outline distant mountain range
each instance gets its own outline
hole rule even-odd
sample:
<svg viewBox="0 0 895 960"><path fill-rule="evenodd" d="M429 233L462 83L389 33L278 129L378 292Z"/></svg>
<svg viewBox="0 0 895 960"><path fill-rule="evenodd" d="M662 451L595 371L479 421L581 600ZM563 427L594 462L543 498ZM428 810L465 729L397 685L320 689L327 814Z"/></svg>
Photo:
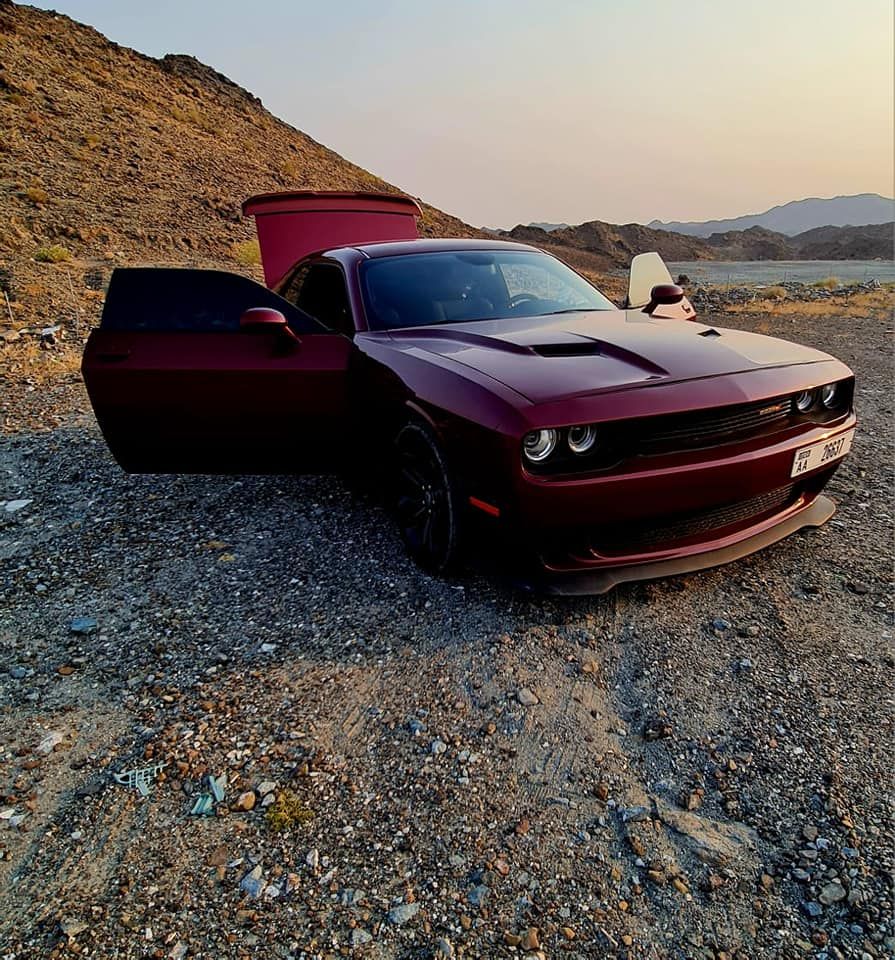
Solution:
<svg viewBox="0 0 895 960"><path fill-rule="evenodd" d="M856 226L824 226L790 236L758 226L715 233L705 238L635 224L615 225L595 220L575 226L548 231L533 225L519 225L498 235L543 248L554 253L584 272L599 273L628 265L635 254L655 250L668 262L702 260L738 261L747 260L779 260L892 259L894 222Z"/></svg>
<svg viewBox="0 0 895 960"><path fill-rule="evenodd" d="M807 198L776 206L762 213L720 220L686 222L653 220L647 225L651 228L707 238L713 234L747 230L756 226L789 236L794 236L816 228L879 224L895 220L895 199L884 197L878 194L866 193L852 196L839 196L827 199Z"/></svg>
<svg viewBox="0 0 895 960"><path fill-rule="evenodd" d="M529 226L541 229L547 232L552 232L556 230L567 228L571 225L567 223L537 222L531 222Z"/></svg>

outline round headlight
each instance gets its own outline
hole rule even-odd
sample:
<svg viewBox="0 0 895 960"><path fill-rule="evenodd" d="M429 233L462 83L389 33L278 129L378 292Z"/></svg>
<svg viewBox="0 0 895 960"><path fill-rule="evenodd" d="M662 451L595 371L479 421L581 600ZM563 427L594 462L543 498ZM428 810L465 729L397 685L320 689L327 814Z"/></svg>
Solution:
<svg viewBox="0 0 895 960"><path fill-rule="evenodd" d="M795 401L798 411L804 413L811 409L814 404L815 398L815 392L812 390L808 390L802 392L797 395Z"/></svg>
<svg viewBox="0 0 895 960"><path fill-rule="evenodd" d="M824 407L830 409L837 405L839 398L839 386L836 382L822 386L821 391L821 401Z"/></svg>
<svg viewBox="0 0 895 960"><path fill-rule="evenodd" d="M594 445L597 433L594 425L584 425L582 426L574 426L568 429L568 445L570 450L576 454L583 454L589 451Z"/></svg>
<svg viewBox="0 0 895 960"><path fill-rule="evenodd" d="M556 430L547 428L527 433L523 439L523 451L527 459L533 462L540 462L549 457L556 447L558 434Z"/></svg>

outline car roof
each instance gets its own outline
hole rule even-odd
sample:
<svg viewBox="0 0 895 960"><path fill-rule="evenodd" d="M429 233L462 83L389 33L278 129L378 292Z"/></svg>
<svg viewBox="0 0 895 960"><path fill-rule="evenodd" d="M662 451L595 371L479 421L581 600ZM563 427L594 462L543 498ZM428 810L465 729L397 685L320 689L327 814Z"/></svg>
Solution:
<svg viewBox="0 0 895 960"><path fill-rule="evenodd" d="M543 252L532 246L511 241L469 238L420 238L409 240L375 242L348 246L338 249L353 249L358 251L366 258L378 258L403 255L440 252L459 251L492 250ZM335 249L327 252L334 253Z"/></svg>

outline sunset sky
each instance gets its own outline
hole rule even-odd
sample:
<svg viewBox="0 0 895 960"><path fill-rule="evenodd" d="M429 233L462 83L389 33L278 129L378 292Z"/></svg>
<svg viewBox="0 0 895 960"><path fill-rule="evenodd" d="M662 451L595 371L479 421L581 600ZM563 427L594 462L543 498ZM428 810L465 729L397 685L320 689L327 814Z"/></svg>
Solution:
<svg viewBox="0 0 895 960"><path fill-rule="evenodd" d="M745 4L711 0L552 0L453 0L446 4L413 0L341 0L331 3L278 0L154 0L150 4L112 0L56 0L42 4L94 26L113 40L156 57L168 52L191 53L256 94L277 115L365 168L473 224L504 227L533 220L618 222L726 217L755 212L794 198L866 192L893 194L893 3L887 0L752 0Z"/></svg>

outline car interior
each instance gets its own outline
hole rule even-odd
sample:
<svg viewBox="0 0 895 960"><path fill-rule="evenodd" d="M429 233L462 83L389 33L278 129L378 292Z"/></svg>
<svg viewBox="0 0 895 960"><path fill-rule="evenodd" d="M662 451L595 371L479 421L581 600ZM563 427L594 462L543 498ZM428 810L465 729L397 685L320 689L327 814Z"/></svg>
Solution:
<svg viewBox="0 0 895 960"><path fill-rule="evenodd" d="M377 266L376 285L370 288L373 308L382 327L404 327L484 319L505 314L510 308L510 297L503 276L493 263L471 269L466 265L462 268L443 257L438 263L412 264L413 269L404 269L408 265L397 260Z"/></svg>
<svg viewBox="0 0 895 960"><path fill-rule="evenodd" d="M336 265L317 263L301 268L289 282L283 292L284 297L304 312L317 319L329 329L352 337L355 329L342 270Z"/></svg>

